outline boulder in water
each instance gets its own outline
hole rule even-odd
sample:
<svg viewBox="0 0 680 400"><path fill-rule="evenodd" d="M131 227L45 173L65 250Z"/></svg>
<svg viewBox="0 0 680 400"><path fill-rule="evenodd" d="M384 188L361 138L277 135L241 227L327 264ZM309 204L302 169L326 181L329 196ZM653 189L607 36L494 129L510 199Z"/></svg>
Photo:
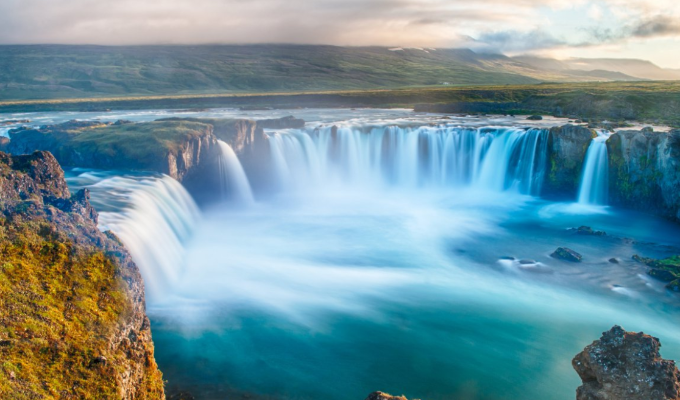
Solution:
<svg viewBox="0 0 680 400"><path fill-rule="evenodd" d="M594 230L591 227L587 226L580 226L577 230L577 234L581 235L600 236L605 236L607 232Z"/></svg>
<svg viewBox="0 0 680 400"><path fill-rule="evenodd" d="M675 256L659 260L643 257L635 254L632 258L636 261L644 264L652 268L647 272L649 276L664 282L667 282L666 288L675 292L680 292L680 256Z"/></svg>
<svg viewBox="0 0 680 400"><path fill-rule="evenodd" d="M402 396L393 396L383 392L377 391L367 395L369 396L365 399L368 400L407 400L406 397Z"/></svg>
<svg viewBox="0 0 680 400"><path fill-rule="evenodd" d="M543 120L543 117L540 115L532 115L526 118L528 120Z"/></svg>
<svg viewBox="0 0 680 400"><path fill-rule="evenodd" d="M642 333L628 332L619 326L614 326L611 330L603 333L602 337L588 346L572 360L572 364L582 381L582 385L577 390L577 400L674 400L680 399L680 373L673 361L662 359L659 352L661 345L657 338Z"/></svg>
<svg viewBox="0 0 680 400"><path fill-rule="evenodd" d="M568 248L564 247L558 247L551 255L551 257L567 261L574 262L581 262L582 258L582 255Z"/></svg>
<svg viewBox="0 0 680 400"><path fill-rule="evenodd" d="M618 258L613 257L608 260L609 262L615 264L619 264L620 262Z"/></svg>

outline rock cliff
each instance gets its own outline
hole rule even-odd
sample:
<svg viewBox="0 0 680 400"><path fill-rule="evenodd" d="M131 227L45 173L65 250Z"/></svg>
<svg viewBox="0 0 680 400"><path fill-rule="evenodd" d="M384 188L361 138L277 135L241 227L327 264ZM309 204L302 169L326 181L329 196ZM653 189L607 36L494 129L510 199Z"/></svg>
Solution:
<svg viewBox="0 0 680 400"><path fill-rule="evenodd" d="M97 228L97 214L90 204L88 191L81 191L71 197L58 161L48 152L37 152L31 155L16 156L0 153L0 360L0 398L15 399L51 398L70 399L94 398L145 399L164 399L162 376L155 363L149 321L145 314L143 281L139 272L126 249L111 232L102 233Z"/></svg>
<svg viewBox="0 0 680 400"><path fill-rule="evenodd" d="M609 331L603 333L602 337L587 347L573 359L572 364L584 384L577 389L577 400L680 400L680 373L673 361L662 359L659 352L661 345L658 339L643 333L627 332L619 326L615 326Z"/></svg>
<svg viewBox="0 0 680 400"><path fill-rule="evenodd" d="M218 154L219 150L211 125L185 121L159 121L144 123L111 123L71 121L61 124L41 127L36 129L19 129L10 132L10 142L4 147L12 154L28 154L38 150L50 151L62 166L107 169L130 169L154 171L166 174L181 181L202 163Z"/></svg>
<svg viewBox="0 0 680 400"><path fill-rule="evenodd" d="M668 132L654 132L649 129L639 131L620 131L610 137L607 142L609 158L609 198L612 205L642 210L649 211L680 222L680 160L680 130Z"/></svg>
<svg viewBox="0 0 680 400"><path fill-rule="evenodd" d="M584 161L587 150L593 138L597 134L592 130L581 126L569 125L558 127L550 128L548 147L548 171L542 190L542 196L549 198L561 198L573 199L577 196Z"/></svg>

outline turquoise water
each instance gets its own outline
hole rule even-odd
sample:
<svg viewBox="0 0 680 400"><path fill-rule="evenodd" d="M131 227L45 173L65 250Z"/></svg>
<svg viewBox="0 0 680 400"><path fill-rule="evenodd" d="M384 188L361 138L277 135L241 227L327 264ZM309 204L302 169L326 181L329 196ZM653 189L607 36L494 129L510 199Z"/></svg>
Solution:
<svg viewBox="0 0 680 400"><path fill-rule="evenodd" d="M528 195L541 192L546 132L522 127L508 118L458 118L410 114L405 111L300 110L303 117L314 122L305 131L267 131L271 152L269 182L249 182L255 190L255 201L217 204L200 212L181 185L166 176L73 170L68 181L75 188L86 186L92 190L94 205L102 212L100 227L114 230L129 247L147 283L147 312L151 320L157 360L172 393L188 391L197 399L362 399L375 389L423 399L500 400L573 399L580 381L570 365L573 356L615 324L661 338L664 358L680 359L678 295L666 291L662 283L646 277L646 267L631 260L633 254L659 258L680 253L680 227L650 216L603 206L548 202ZM549 255L561 245L583 254L583 263L574 264L553 259ZM572 229L584 225L608 232L607 236L581 236ZM140 121L161 117L171 112L146 112L126 116ZM238 111L208 110L191 116L234 116ZM69 119L65 113L39 116L45 120ZM330 124L340 124L335 138Z"/></svg>
<svg viewBox="0 0 680 400"><path fill-rule="evenodd" d="M237 398L242 395L282 399L359 399L376 389L426 399L572 399L579 380L570 363L572 356L616 323L630 330L644 330L662 338L664 357L679 358L677 297L666 293L661 284L646 279L643 268L629 259L635 253L661 257L678 251L671 239L679 237L677 227L652 218L604 209L585 210L573 205L550 204L527 197L474 192L427 193L386 192L353 194L329 193L305 200L286 198L236 212L213 210L206 212L188 249L186 269L171 298L149 306L158 361L171 388L183 388L201 399ZM564 263L548 257L557 246L568 246L584 254L583 264ZM585 224L610 232L608 237L579 236L567 229ZM538 263L523 268L517 262L499 261L502 256L533 259ZM620 257L621 265L607 262L610 257Z"/></svg>

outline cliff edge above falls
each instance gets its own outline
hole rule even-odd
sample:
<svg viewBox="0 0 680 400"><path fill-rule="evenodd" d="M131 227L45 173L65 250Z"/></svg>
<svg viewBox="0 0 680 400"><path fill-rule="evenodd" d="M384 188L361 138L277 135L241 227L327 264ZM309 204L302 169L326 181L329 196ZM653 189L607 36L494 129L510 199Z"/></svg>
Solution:
<svg viewBox="0 0 680 400"><path fill-rule="evenodd" d="M619 326L614 326L611 330L603 333L602 337L587 347L573 359L572 364L584 384L577 389L577 400L680 400L680 373L673 361L662 359L659 352L661 345L657 338L642 333L628 332Z"/></svg>
<svg viewBox="0 0 680 400"><path fill-rule="evenodd" d="M635 209L654 213L680 222L680 162L680 129L669 132L654 132L649 129L639 131L620 131L610 137L607 141L609 160L609 198L612 205Z"/></svg>
<svg viewBox="0 0 680 400"><path fill-rule="evenodd" d="M187 121L157 121L142 123L133 123L122 121L115 123L103 123L96 121L72 121L64 123L32 129L21 129L10 131L10 141L0 149L16 155L29 154L35 151L50 151L63 166L73 167L108 169L125 169L153 171L166 174L181 181L205 160L212 159L219 155L219 148L211 125Z"/></svg>
<svg viewBox="0 0 680 400"><path fill-rule="evenodd" d="M12 156L0 152L0 360L0 398L23 399L46 398L73 399L90 398L149 399L164 399L162 376L155 363L149 322L144 309L144 290L141 275L127 251L113 234L100 232L97 228L97 214L90 204L87 190L70 195L61 169L55 158L47 152L37 152L31 155Z"/></svg>

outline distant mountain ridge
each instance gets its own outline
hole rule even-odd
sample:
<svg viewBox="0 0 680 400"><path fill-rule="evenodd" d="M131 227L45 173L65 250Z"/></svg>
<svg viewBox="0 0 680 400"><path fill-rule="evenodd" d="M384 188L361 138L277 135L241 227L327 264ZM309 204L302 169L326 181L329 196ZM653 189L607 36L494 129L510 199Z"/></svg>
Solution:
<svg viewBox="0 0 680 400"><path fill-rule="evenodd" d="M680 70L664 69L647 60L633 59L617 59L605 58L599 59L575 58L563 60L559 60L530 56L520 56L512 58L520 62L544 70L573 74L579 71L595 72L596 71L605 71L622 74L634 78L652 80L680 80Z"/></svg>
<svg viewBox="0 0 680 400"><path fill-rule="evenodd" d="M477 53L468 49L357 47L344 47L320 45L279 45L119 46L49 45L0 45L0 100L7 100L226 93L253 93L395 88L431 86L529 84L544 82L626 81L652 79L680 79L680 71L666 70L644 60L575 59L564 61L534 57L510 57L500 54Z"/></svg>

